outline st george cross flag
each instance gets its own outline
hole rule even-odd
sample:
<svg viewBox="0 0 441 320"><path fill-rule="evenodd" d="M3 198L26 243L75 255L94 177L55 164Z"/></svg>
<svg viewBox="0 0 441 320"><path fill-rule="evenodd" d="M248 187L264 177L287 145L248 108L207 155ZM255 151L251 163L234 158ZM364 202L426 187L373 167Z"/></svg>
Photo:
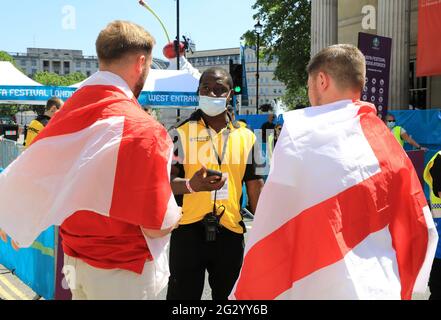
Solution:
<svg viewBox="0 0 441 320"><path fill-rule="evenodd" d="M165 129L142 110L124 80L111 72L98 72L86 81L80 89L65 104L27 150L0 175L0 228L23 247L29 247L40 233L52 225L60 225L68 217L78 211L89 211L148 229L161 230L169 228L176 224L180 217L180 212L172 193L169 176L172 154L172 144ZM147 243L156 264L158 291L163 287L168 275L168 265L165 259L168 238L154 240L146 238Z"/></svg>
<svg viewBox="0 0 441 320"><path fill-rule="evenodd" d="M260 198L252 230L247 243L244 261L240 276L230 297L234 299L332 299L410 299L414 291L425 291L435 251L438 236L417 175L410 160L400 145L377 116L373 105L348 100L292 112L285 114L285 124L274 153L270 174Z"/></svg>

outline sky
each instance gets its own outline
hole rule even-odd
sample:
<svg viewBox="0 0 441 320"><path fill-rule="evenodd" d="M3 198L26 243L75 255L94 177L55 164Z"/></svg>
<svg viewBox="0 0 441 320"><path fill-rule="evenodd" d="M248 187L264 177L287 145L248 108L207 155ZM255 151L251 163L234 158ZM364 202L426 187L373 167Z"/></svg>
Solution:
<svg viewBox="0 0 441 320"><path fill-rule="evenodd" d="M100 31L110 22L117 19L127 20L140 24L145 28L155 37L157 44L154 50L154 57L164 59L162 49L167 42L166 36L158 21L154 18L152 14L138 4L138 0L43 0L39 1L27 0L0 0L0 51L15 52L25 52L28 47L82 50L84 55L96 55L95 48L95 40ZM257 22L252 19L254 11L251 7L256 0L180 0L180 25L181 33L190 37L196 45L196 50L203 50L238 47L240 43L240 37ZM163 20L171 39L176 38L176 0L145 0Z"/></svg>

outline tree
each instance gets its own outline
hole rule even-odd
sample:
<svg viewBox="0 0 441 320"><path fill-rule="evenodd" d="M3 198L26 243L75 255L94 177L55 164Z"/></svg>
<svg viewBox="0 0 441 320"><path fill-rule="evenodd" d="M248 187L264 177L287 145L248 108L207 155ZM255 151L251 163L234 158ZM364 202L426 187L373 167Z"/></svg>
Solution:
<svg viewBox="0 0 441 320"><path fill-rule="evenodd" d="M11 62L13 66L23 73L24 73L22 69L17 65L15 60L12 56L7 53L3 51L0 51L0 61L4 61Z"/></svg>
<svg viewBox="0 0 441 320"><path fill-rule="evenodd" d="M308 75L307 77L306 67L310 59L311 35L311 0L257 0L252 9L259 11L254 15L254 19L259 20L263 26L263 32L261 36L261 57L265 59L269 63L277 59L277 66L275 72L275 78L284 83L287 87L287 92L284 99L290 109L295 108L296 104L304 104L307 99L307 92L306 87ZM249 30L244 35L245 44L251 46L256 45L257 39L254 30Z"/></svg>
<svg viewBox="0 0 441 320"><path fill-rule="evenodd" d="M87 78L84 74L78 72L71 74L70 74L63 76L58 75L58 74L46 72L39 72L34 75L34 80L44 85L51 86L69 86L82 81Z"/></svg>

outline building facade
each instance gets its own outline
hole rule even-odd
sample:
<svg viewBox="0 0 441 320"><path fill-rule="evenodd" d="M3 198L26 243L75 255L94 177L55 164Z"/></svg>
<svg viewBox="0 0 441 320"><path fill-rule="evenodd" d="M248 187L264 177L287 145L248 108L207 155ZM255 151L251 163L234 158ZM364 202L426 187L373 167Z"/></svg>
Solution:
<svg viewBox="0 0 441 320"><path fill-rule="evenodd" d="M226 48L228 49L205 50L201 51L197 51L191 52L187 54L187 58L190 63L202 73L206 70L212 67L220 67L228 71L229 71L230 59L236 64L241 63L240 56L240 48Z"/></svg>
<svg viewBox="0 0 441 320"><path fill-rule="evenodd" d="M99 67L98 58L95 56L85 56L81 50L50 49L42 48L28 48L26 53L8 53L13 57L16 62L29 77L33 77L38 72L46 71L60 75L64 75L79 72L87 76L89 76L98 71ZM168 67L168 62L154 58L152 68L157 69L164 69Z"/></svg>
<svg viewBox="0 0 441 320"><path fill-rule="evenodd" d="M281 98L286 92L286 86L281 82L275 79L274 74L278 62L276 58L270 63L266 63L267 59L260 58L259 63L259 106L271 104L274 101ZM245 65L246 73L246 80L248 87L248 106L242 106L241 114L256 114L257 88L257 57L255 48L251 47L244 48Z"/></svg>
<svg viewBox="0 0 441 320"><path fill-rule="evenodd" d="M392 50L390 87L389 94L389 109L393 110L400 109L416 108L421 109L441 107L441 76L427 77L416 77L416 61L418 22L418 0L313 0L311 29L312 41L312 54L328 45L336 43L349 43L357 46L359 32L375 34L392 38Z"/></svg>

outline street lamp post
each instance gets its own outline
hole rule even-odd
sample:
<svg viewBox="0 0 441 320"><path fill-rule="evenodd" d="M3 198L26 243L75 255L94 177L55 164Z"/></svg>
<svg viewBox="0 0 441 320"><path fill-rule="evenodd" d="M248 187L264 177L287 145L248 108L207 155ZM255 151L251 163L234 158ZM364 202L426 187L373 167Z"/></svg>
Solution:
<svg viewBox="0 0 441 320"><path fill-rule="evenodd" d="M177 35L175 45L176 56L177 70L180 70L180 5L179 0L176 0L176 13L177 31ZM180 119L181 113L180 115L180 110L178 107L177 112L177 122L178 122L182 121Z"/></svg>
<svg viewBox="0 0 441 320"><path fill-rule="evenodd" d="M259 71L259 60L260 52L259 54L260 48L260 36L262 33L263 26L261 24L259 20L255 26L254 26L257 37L256 57L257 61L256 80L256 114L259 114L259 80L260 76Z"/></svg>

